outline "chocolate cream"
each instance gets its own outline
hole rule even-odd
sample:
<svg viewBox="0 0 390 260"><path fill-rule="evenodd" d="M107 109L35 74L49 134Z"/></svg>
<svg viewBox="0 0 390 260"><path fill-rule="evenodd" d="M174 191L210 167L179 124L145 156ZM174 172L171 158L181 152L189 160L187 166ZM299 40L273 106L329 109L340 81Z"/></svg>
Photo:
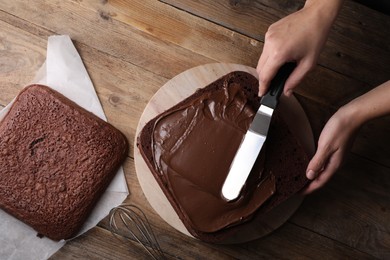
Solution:
<svg viewBox="0 0 390 260"><path fill-rule="evenodd" d="M275 178L271 173L267 176L261 176L264 163L264 155L260 156L240 197L233 202L229 202L224 199L221 193L222 186L227 175L232 161L242 139L256 112L249 104L241 86L236 83L229 83L227 78L223 87L214 91L205 92L201 95L172 111L161 114L154 125L152 145L155 166L162 178L165 186L170 190L184 215L195 229L204 232L214 232L229 226L238 224L246 220L265 202L275 193Z"/></svg>

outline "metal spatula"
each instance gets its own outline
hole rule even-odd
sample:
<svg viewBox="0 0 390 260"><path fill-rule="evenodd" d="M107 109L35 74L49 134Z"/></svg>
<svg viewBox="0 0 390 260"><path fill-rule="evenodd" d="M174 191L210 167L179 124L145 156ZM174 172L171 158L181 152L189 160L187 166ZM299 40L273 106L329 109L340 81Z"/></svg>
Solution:
<svg viewBox="0 0 390 260"><path fill-rule="evenodd" d="M273 112L277 105L280 96L283 91L284 85L287 79L296 66L296 63L286 63L281 67L272 81L269 90L266 95L262 97L260 107L257 112L234 158L226 179L222 188L222 194L228 201L236 199L239 195L248 177L257 158L266 139L271 119Z"/></svg>

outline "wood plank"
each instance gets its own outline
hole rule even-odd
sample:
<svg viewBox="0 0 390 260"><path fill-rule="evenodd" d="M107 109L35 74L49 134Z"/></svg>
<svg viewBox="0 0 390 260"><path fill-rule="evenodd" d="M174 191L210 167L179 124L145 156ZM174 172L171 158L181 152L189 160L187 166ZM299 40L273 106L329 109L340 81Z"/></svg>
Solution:
<svg viewBox="0 0 390 260"><path fill-rule="evenodd" d="M390 19L383 14L368 8L358 3L351 1L345 1L342 10L337 19L333 27L333 30L356 41L366 38L377 47L390 50L390 37L385 29L390 25ZM305 3L305 0L297 0L293 1L287 0L280 0L276 1L270 0L261 0L251 1L249 5L244 1L236 0L233 8L241 9L240 8L250 9L251 6L258 6L258 10L262 10L269 15L274 15L279 19L284 17L287 15L297 11L303 7ZM174 0L172 0L175 6L180 3Z"/></svg>
<svg viewBox="0 0 390 260"><path fill-rule="evenodd" d="M315 258L319 255L326 258L343 258L366 259L372 259L372 256L363 253L345 246L341 244L309 232L294 225L288 225L277 231L279 238L269 237L268 241L260 240L239 246L235 245L226 246L210 245L183 238L165 240L171 234L159 235L161 245L165 256L168 259L240 259L267 258L283 258L288 254L290 258L309 259ZM63 248L53 255L50 259L149 259L150 257L142 247L136 242L127 240L122 237L115 237L107 230L96 226L85 234L66 244ZM231 253L233 256L221 252ZM279 237L285 238L280 241ZM312 241L318 241L313 244ZM310 243L310 247L306 246Z"/></svg>
<svg viewBox="0 0 390 260"><path fill-rule="evenodd" d="M390 221L390 195L388 191L390 190L390 168L384 167L364 159L359 156L354 155L350 155L344 166L336 174L326 187L315 193L307 197L300 209L290 221L300 226L316 232L329 238L336 240L361 251L381 259L388 259L390 255Z"/></svg>
<svg viewBox="0 0 390 260"><path fill-rule="evenodd" d="M69 242L60 250L55 253L50 259L105 259L109 260L122 259L148 259L150 257L139 244L130 242L123 238L119 237L113 237L110 231L97 227L95 227L86 233L75 239Z"/></svg>
<svg viewBox="0 0 390 260"><path fill-rule="evenodd" d="M108 14L111 19L120 21L165 41L174 43L187 49L191 50L219 61L239 63L253 65L257 61L256 57L259 51L257 46L258 42L242 35L238 35L233 32L222 27L215 26L209 26L210 23L202 19L192 19L187 15L183 15L179 12L171 12L176 11L156 1L147 0L142 2L138 1L130 1L116 0L104 2L99 2L91 0L81 1L80 5L93 11ZM203 46L194 50L194 46ZM209 53L213 53L213 56L208 56Z"/></svg>
<svg viewBox="0 0 390 260"><path fill-rule="evenodd" d="M27 5L22 1L14 1L10 2L0 2L0 10L3 10L2 15L6 16L3 20L9 20L9 23L16 26L22 26L23 30L30 31L26 26L37 25L51 34L69 34L73 40L82 43L125 61L141 66L161 76L170 77L186 69L201 64L213 62L214 61L199 54L197 55L190 51L177 45L172 44L151 36L133 27L124 26L122 23L109 18L102 13L88 12L76 2L68 1L62 1L55 5L50 1L36 1L32 2ZM31 23L14 23L17 17L21 17ZM41 15L36 15L36 10L40 10Z"/></svg>
<svg viewBox="0 0 390 260"><path fill-rule="evenodd" d="M390 36L384 33L390 24L390 19L385 15L379 14L367 8L362 7L355 3L348 3L347 7L342 9L340 22L337 20L329 36L329 38L319 60L321 65L375 86L380 84L388 79L388 73L383 64L390 64ZM263 42L265 33L271 24L302 6L301 0L291 4L284 1L265 1L261 0L253 1L214 1L202 0L198 1L182 0L162 0L166 3L214 22ZM372 22L368 22L373 15L384 27L380 28ZM282 11L286 6L290 6L289 12ZM357 11L363 14L353 15Z"/></svg>
<svg viewBox="0 0 390 260"><path fill-rule="evenodd" d="M0 89L1 93L0 100L0 104L5 105L9 103L15 95L17 93L34 78L35 74L45 59L46 55L46 49L39 46L45 46L47 41L18 29L6 23L0 21Z"/></svg>
<svg viewBox="0 0 390 260"><path fill-rule="evenodd" d="M364 125L358 133L354 144L352 150L353 152L366 158L372 161L377 162L381 164L386 167L390 168L390 157L388 156L390 153L390 142L389 138L390 128L390 115L385 117L379 118L371 121Z"/></svg>
<svg viewBox="0 0 390 260"><path fill-rule="evenodd" d="M256 250L257 254L256 259L285 259L287 255L289 259L345 259L349 258L356 259L373 259L372 255L367 254L326 237L312 232L307 232L307 230L297 226L288 223L266 238L257 240L244 245L248 250ZM285 247L288 250L284 251Z"/></svg>

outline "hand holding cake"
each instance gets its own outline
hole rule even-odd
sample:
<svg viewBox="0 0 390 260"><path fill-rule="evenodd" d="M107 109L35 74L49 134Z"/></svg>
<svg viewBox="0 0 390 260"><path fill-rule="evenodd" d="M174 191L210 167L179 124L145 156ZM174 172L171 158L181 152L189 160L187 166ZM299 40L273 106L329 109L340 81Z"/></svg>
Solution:
<svg viewBox="0 0 390 260"><path fill-rule="evenodd" d="M317 152L308 165L307 178L314 180L306 189L304 193L308 194L324 185L332 176L336 171L342 162L345 154L352 145L353 140L356 133L363 124L372 119L390 114L390 80L365 94L355 99L338 110L327 123L322 132L318 142Z"/></svg>

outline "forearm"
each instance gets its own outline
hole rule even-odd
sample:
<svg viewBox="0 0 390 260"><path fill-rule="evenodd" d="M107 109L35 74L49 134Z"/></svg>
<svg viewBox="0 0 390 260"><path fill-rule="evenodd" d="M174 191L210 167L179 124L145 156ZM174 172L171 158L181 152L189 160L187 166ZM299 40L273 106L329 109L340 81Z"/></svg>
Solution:
<svg viewBox="0 0 390 260"><path fill-rule="evenodd" d="M390 80L361 96L353 100L341 108L340 112L345 115L346 118L350 118L351 122L358 127L370 120L383 116L390 114Z"/></svg>

